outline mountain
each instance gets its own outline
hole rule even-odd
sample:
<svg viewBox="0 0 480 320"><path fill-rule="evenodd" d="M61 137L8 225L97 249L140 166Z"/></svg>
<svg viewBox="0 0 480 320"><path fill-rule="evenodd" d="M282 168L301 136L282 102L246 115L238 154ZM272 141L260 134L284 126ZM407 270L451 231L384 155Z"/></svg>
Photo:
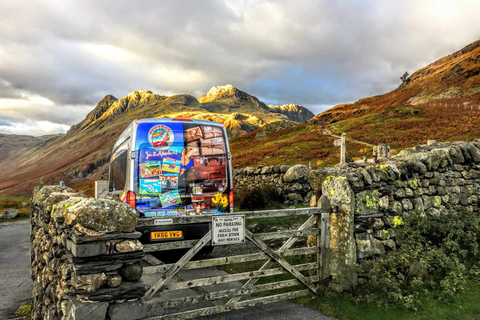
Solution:
<svg viewBox="0 0 480 320"><path fill-rule="evenodd" d="M480 40L479 40L450 55L442 58L415 72L394 90L382 95L361 99L354 103L338 105L310 119L306 125L293 123L288 126L275 127L275 124L269 124L251 133L232 139L231 146L235 165L239 168L248 166L303 163L318 167L335 164L339 162L338 148L333 148L333 141L344 131L347 135L347 154L357 159L372 156L372 146L381 143L391 143L392 154L401 149L423 144L429 140L448 141L480 139Z"/></svg>
<svg viewBox="0 0 480 320"><path fill-rule="evenodd" d="M45 137L37 137L6 135L0 135L0 145L3 151L0 157L0 194L27 194L35 185L55 183L63 181L69 185L78 185L82 188L91 186L90 181L97 179L106 173L113 144L123 130L135 119L159 117L189 118L216 121L225 124L230 137L236 137L253 131L269 123L274 122L308 120L313 114L303 107L285 111L281 109L271 108L253 96L230 85L213 87L205 96L198 98L185 94L170 96L159 95L147 90L135 91L120 99L107 95L97 105L80 123L73 125L67 133Z"/></svg>

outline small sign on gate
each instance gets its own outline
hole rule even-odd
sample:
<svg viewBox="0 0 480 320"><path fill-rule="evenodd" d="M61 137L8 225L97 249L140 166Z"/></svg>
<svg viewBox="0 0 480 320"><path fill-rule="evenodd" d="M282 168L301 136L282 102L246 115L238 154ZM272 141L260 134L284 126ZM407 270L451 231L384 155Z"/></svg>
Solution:
<svg viewBox="0 0 480 320"><path fill-rule="evenodd" d="M219 245L236 244L245 242L245 215L241 215L237 216L212 216L212 245L214 246Z"/></svg>
<svg viewBox="0 0 480 320"><path fill-rule="evenodd" d="M334 141L334 146L341 146L341 139L337 139L335 140Z"/></svg>

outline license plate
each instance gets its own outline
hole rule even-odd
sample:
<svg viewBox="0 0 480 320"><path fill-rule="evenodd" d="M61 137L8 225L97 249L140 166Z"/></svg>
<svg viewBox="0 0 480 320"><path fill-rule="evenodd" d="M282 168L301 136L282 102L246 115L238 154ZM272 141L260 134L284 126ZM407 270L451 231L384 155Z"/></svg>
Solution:
<svg viewBox="0 0 480 320"><path fill-rule="evenodd" d="M151 238L152 240L161 239L179 239L183 238L183 232L181 231L157 231L155 232L151 232Z"/></svg>

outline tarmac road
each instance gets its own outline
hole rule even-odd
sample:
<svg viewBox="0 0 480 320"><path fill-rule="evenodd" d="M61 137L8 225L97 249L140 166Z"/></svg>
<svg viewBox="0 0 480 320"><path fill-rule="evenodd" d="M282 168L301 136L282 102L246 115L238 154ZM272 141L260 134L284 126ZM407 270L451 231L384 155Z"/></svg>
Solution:
<svg viewBox="0 0 480 320"><path fill-rule="evenodd" d="M4 222L0 223L0 319L4 319L9 317L13 317L13 314L21 304L31 298L30 260L30 229L29 220L23 220L14 222Z"/></svg>
<svg viewBox="0 0 480 320"><path fill-rule="evenodd" d="M30 238L29 220L14 222L0 223L0 319L14 318L14 313L20 305L31 299L30 258L30 254L29 249L30 245L29 236ZM252 319L265 320L280 320L284 319L293 320L334 320L334 318L328 317L315 310L287 301L243 309L200 318L197 319L210 320L224 319L233 320L248 320Z"/></svg>

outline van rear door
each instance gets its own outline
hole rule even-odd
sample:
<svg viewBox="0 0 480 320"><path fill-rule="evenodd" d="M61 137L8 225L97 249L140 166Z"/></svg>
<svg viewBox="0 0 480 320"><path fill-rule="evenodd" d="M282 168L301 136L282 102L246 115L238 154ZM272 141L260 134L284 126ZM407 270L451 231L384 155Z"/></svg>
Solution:
<svg viewBox="0 0 480 320"><path fill-rule="evenodd" d="M230 212L229 193L231 188L227 173L229 162L227 155L226 139L222 126L201 124L191 121L187 123L178 122L138 123L135 146L136 151L135 164L135 176L137 200L137 208L143 215L152 217L174 215L191 215L213 213Z"/></svg>

